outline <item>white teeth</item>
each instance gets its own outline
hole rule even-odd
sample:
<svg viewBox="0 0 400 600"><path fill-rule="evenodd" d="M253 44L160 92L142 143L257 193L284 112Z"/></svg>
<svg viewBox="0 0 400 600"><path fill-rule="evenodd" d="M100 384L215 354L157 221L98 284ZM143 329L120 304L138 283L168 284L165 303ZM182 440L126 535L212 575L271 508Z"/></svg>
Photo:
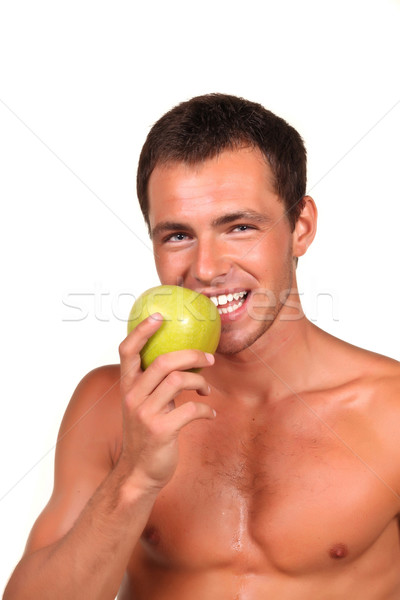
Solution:
<svg viewBox="0 0 400 600"><path fill-rule="evenodd" d="M220 307L218 308L218 312L221 314L225 314L234 312L235 311L239 308L241 307L244 302L244 300L242 299L236 304L230 305L227 307Z"/></svg>
<svg viewBox="0 0 400 600"><path fill-rule="evenodd" d="M244 298L244 297L247 293L246 291L242 291L242 292L231 293L227 294L222 294L218 296L211 296L210 299L215 305L216 306L222 306L234 300L240 300Z"/></svg>

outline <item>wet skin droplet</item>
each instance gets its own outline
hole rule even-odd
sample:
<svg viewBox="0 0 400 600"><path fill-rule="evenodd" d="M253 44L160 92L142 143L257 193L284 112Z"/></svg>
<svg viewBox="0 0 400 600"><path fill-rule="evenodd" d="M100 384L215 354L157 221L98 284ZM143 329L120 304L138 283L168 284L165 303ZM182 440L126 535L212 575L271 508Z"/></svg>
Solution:
<svg viewBox="0 0 400 600"><path fill-rule="evenodd" d="M348 552L346 545L342 544L336 544L329 550L329 554L331 558L335 559L339 559L344 558L347 556Z"/></svg>

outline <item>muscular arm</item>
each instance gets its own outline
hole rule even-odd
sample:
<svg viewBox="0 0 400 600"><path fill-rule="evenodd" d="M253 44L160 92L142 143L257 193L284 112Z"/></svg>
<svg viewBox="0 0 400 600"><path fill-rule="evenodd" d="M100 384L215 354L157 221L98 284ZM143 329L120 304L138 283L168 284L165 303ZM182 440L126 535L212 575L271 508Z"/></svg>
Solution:
<svg viewBox="0 0 400 600"><path fill-rule="evenodd" d="M158 493L173 475L177 459L177 438L180 428L196 418L214 418L210 407L199 402L170 411L171 400L181 389L194 389L206 394L206 383L201 375L180 371L208 365L204 353L189 351L162 359L144 374L140 371L138 351L159 325L145 321L121 346L121 388L114 368L100 369L88 375L78 387L66 412L60 431L56 454L54 490L50 501L33 527L24 556L16 568L5 591L4 600L43 600L57 598L61 600L112 600L117 593L127 564L145 526ZM112 447L116 439L115 431L123 429L122 451L114 467L111 460Z"/></svg>
<svg viewBox="0 0 400 600"><path fill-rule="evenodd" d="M95 599L115 597L133 546L137 541L144 527L156 496L155 492L145 488L140 478L127 480L123 469L118 464L111 471L110 444L111 421L116 419L111 414L112 409L117 409L121 423L121 412L114 395L119 395L119 385L110 369L102 369L89 374L77 388L61 425L56 454L54 490L50 501L38 519L30 535L24 555L6 589L4 599L36 598Z"/></svg>

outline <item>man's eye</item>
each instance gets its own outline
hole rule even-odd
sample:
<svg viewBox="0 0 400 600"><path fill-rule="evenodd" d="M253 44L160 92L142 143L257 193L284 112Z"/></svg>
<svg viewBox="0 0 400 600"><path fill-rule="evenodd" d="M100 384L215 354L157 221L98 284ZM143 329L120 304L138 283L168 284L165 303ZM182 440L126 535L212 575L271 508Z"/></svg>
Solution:
<svg viewBox="0 0 400 600"><path fill-rule="evenodd" d="M246 224L239 224L241 225L236 225L233 229L233 231L244 231L256 229L254 227Z"/></svg>
<svg viewBox="0 0 400 600"><path fill-rule="evenodd" d="M173 242L177 241L179 242L184 240L187 238L187 234L179 232L177 233L171 234L166 237L164 241L166 242L170 241Z"/></svg>

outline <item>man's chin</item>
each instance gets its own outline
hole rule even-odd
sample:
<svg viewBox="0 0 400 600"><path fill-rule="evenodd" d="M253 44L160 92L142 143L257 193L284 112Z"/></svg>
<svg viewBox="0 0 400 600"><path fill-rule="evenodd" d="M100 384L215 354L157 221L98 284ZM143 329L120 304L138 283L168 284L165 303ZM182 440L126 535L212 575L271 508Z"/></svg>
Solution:
<svg viewBox="0 0 400 600"><path fill-rule="evenodd" d="M273 323L270 321L262 321L256 331L251 332L247 331L245 335L230 331L222 332L219 344L217 350L218 353L222 355L235 355L245 350L254 344L269 328Z"/></svg>

